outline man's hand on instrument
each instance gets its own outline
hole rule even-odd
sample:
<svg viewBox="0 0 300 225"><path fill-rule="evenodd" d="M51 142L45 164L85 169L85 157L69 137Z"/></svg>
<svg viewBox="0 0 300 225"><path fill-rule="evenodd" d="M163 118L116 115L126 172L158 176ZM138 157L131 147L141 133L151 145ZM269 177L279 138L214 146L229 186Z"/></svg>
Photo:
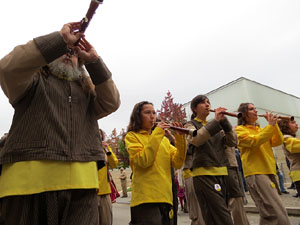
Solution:
<svg viewBox="0 0 300 225"><path fill-rule="evenodd" d="M96 61L99 57L99 56L93 46L92 46L83 36L77 46L74 47L76 52L77 52L79 57L85 62L83 63L88 63Z"/></svg>
<svg viewBox="0 0 300 225"><path fill-rule="evenodd" d="M81 22L72 22L64 25L60 31L60 33L68 47L71 48L72 48L75 42L80 38L84 36L84 34L78 32L79 28L80 28Z"/></svg>

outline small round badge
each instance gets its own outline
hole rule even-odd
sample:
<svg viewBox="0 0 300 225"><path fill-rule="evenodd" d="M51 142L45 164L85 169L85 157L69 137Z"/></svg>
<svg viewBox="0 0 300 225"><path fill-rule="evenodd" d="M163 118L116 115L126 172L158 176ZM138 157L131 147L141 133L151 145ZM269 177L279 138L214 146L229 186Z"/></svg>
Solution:
<svg viewBox="0 0 300 225"><path fill-rule="evenodd" d="M216 191L220 192L221 190L221 186L219 184L215 184L214 187Z"/></svg>

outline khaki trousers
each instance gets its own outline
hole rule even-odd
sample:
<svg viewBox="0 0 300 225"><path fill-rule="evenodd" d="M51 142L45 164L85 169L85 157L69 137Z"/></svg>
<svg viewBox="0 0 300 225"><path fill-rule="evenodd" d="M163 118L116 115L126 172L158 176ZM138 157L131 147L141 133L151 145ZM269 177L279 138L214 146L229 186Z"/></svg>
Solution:
<svg viewBox="0 0 300 225"><path fill-rule="evenodd" d="M201 210L198 202L197 197L194 190L193 183L193 178L191 177L184 180L185 184L186 197L187 201L187 205L189 216L189 217L191 220L191 225L205 225L205 223L203 219Z"/></svg>
<svg viewBox="0 0 300 225"><path fill-rule="evenodd" d="M249 222L246 213L244 209L244 202L243 197L238 197L234 198L230 198L228 204L230 205L228 206L231 213L234 224L235 225L249 225Z"/></svg>
<svg viewBox="0 0 300 225"><path fill-rule="evenodd" d="M244 199L243 201L244 192L240 175L237 167L231 167L229 168L228 169L227 184L228 198L229 198L228 203L228 207L231 213L232 218L235 225L249 225L249 222L246 213L244 209Z"/></svg>
<svg viewBox="0 0 300 225"><path fill-rule="evenodd" d="M128 196L127 193L127 183L126 179L124 180L121 179L121 184L123 195L121 196L127 197Z"/></svg>
<svg viewBox="0 0 300 225"><path fill-rule="evenodd" d="M99 224L102 225L112 225L113 223L112 202L111 204L111 201L110 194L107 194L103 195L99 195L98 198L98 202L99 220Z"/></svg>
<svg viewBox="0 0 300 225"><path fill-rule="evenodd" d="M290 221L289 221L287 212L283 204L273 181L276 180L274 175L267 175L261 174L259 175L253 175L246 177L246 181L247 187L253 200L255 204L258 209L260 216L260 225L290 225Z"/></svg>

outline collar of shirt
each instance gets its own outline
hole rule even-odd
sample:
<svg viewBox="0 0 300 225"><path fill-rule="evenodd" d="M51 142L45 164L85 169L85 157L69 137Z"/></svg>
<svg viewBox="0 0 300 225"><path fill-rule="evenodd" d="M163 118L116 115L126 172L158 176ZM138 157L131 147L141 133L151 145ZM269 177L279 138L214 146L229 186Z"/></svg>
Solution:
<svg viewBox="0 0 300 225"><path fill-rule="evenodd" d="M206 125L208 121L206 120L204 121L196 117L196 118L193 119L201 123L202 123L203 127L204 126Z"/></svg>

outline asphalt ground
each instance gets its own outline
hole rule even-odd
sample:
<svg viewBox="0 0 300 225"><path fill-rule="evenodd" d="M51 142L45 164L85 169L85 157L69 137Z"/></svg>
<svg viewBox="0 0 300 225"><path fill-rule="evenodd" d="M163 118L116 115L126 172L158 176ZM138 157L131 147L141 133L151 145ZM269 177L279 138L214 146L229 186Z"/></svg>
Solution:
<svg viewBox="0 0 300 225"><path fill-rule="evenodd" d="M130 205L131 193L129 192L127 198L118 198L116 203L113 204L113 225L128 225L130 220ZM191 223L187 213L183 213L180 209L180 207L179 206L178 217L178 225L190 225ZM249 221L250 225L259 225L259 214L255 212L254 213L250 212L247 212L247 217ZM292 225L300 225L300 216L289 216L290 221ZM289 199L286 195L283 199ZM300 202L300 198L298 201ZM252 203L247 203L250 204Z"/></svg>

